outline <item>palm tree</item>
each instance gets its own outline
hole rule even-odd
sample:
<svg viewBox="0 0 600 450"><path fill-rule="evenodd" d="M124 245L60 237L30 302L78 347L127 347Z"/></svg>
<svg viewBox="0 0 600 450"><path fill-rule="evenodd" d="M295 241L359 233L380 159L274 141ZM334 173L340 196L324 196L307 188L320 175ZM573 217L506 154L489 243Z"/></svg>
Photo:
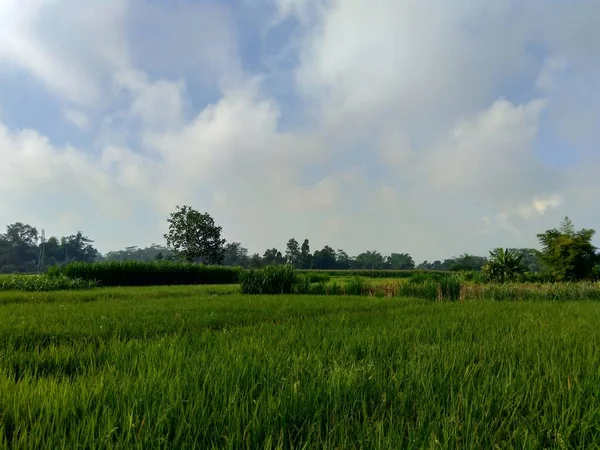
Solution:
<svg viewBox="0 0 600 450"><path fill-rule="evenodd" d="M519 274L526 270L521 264L524 255L514 250L501 248L497 248L490 252L490 258L486 265L483 268L484 272L490 279L501 282L509 281L515 278Z"/></svg>

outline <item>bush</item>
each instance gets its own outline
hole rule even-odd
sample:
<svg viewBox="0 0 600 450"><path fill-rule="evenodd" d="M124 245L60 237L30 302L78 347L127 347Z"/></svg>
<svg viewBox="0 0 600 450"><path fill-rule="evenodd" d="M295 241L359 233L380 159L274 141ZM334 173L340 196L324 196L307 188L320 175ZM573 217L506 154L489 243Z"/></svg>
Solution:
<svg viewBox="0 0 600 450"><path fill-rule="evenodd" d="M429 279L424 281L411 279L404 283L400 283L398 287L397 295L404 297L412 297L421 298L434 301L438 299L438 284L435 280Z"/></svg>
<svg viewBox="0 0 600 450"><path fill-rule="evenodd" d="M41 275L14 275L0 278L0 291L27 291L31 292L38 291L75 290L84 289L91 289L98 285L93 281L78 279L72 279L62 275L53 276Z"/></svg>
<svg viewBox="0 0 600 450"><path fill-rule="evenodd" d="M279 266L267 266L261 269L255 269L239 272L239 279L241 286L241 290L243 294L269 295L280 294L293 294L299 281L295 270L291 265L281 265ZM299 286L306 287L306 279Z"/></svg>
<svg viewBox="0 0 600 450"><path fill-rule="evenodd" d="M344 291L346 295L355 295L360 296L369 294L371 289L371 285L367 281L362 278L358 277L354 277L344 285Z"/></svg>
<svg viewBox="0 0 600 450"><path fill-rule="evenodd" d="M63 276L97 282L101 286L144 286L167 285L216 284L234 284L238 282L238 276L241 269L237 267L209 266L190 263L182 263L163 261L148 262L134 261L116 261L112 262L88 263L75 262L62 266L50 267L47 273L49 277Z"/></svg>
<svg viewBox="0 0 600 450"><path fill-rule="evenodd" d="M326 283L330 281L331 280L331 276L330 275L326 273L314 272L306 272L300 276L307 277L310 283Z"/></svg>
<svg viewBox="0 0 600 450"><path fill-rule="evenodd" d="M451 275L446 277L441 280L440 287L440 294L441 300L445 300L456 301L460 299L462 282L460 277L455 275Z"/></svg>

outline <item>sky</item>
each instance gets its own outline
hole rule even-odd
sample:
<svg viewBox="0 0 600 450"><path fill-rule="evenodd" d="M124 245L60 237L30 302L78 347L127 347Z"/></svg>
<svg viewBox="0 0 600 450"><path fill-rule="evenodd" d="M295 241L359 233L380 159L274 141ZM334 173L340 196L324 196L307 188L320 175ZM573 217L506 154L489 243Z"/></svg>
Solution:
<svg viewBox="0 0 600 450"><path fill-rule="evenodd" d="M168 215L182 204L212 215L228 241L239 241L253 253L276 247L283 251L289 238L309 239L313 250L326 245L355 254L368 250L411 253L416 261L440 259L466 253L485 255L495 247L537 247L536 234L557 226L568 215L579 229L600 227L600 26L600 0L58 0L0 0L0 225L23 221L58 237L82 230L102 252L164 242Z"/></svg>

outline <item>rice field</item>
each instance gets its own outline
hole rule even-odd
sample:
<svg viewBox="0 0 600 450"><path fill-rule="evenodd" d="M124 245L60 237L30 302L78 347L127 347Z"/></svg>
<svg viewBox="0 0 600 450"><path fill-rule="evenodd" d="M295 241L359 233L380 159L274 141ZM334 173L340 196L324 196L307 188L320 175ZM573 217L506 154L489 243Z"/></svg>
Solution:
<svg viewBox="0 0 600 450"><path fill-rule="evenodd" d="M298 449L422 449L541 448L587 449L600 448L600 304L592 301L566 302L501 302L495 301L439 302L393 297L283 295L269 296L240 295L236 285L123 288L49 292L0 292L0 448L45 449L155 448Z"/></svg>

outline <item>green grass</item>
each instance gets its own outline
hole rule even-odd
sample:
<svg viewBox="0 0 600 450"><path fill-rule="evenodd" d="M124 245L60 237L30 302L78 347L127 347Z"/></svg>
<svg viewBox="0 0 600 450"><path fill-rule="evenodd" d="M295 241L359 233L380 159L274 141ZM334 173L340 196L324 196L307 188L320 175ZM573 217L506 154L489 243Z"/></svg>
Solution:
<svg viewBox="0 0 600 450"><path fill-rule="evenodd" d="M492 448L598 448L600 441L600 304L593 302L432 302L392 298L285 296L252 296L229 293L238 286L186 286L145 288L113 288L74 292L0 293L0 447L39 449L86 448L210 448L296 448L469 449Z"/></svg>
<svg viewBox="0 0 600 450"><path fill-rule="evenodd" d="M91 289L98 286L95 281L74 278L69 278L63 275L52 276L44 275L20 275L0 276L0 291L46 291L69 290Z"/></svg>

